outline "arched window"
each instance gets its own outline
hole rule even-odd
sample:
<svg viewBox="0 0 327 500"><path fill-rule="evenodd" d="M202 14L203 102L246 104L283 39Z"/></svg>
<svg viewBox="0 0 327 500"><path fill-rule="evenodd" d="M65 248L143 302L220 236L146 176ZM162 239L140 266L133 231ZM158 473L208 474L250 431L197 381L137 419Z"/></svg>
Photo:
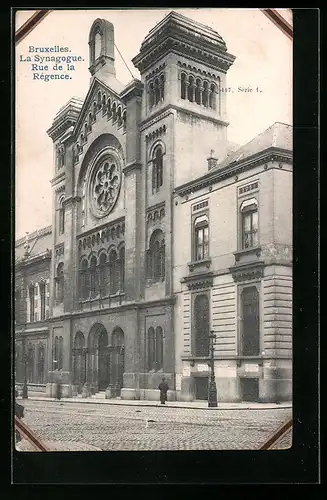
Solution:
<svg viewBox="0 0 327 500"><path fill-rule="evenodd" d="M102 99L102 104L103 114L105 113L107 105L106 100L106 96L107 95L103 94Z"/></svg>
<svg viewBox="0 0 327 500"><path fill-rule="evenodd" d="M216 109L216 88L215 84L211 84L210 88L209 97L209 107L213 109Z"/></svg>
<svg viewBox="0 0 327 500"><path fill-rule="evenodd" d="M96 119L97 105L95 101L94 100L92 109L93 113L93 121L96 121Z"/></svg>
<svg viewBox="0 0 327 500"><path fill-rule="evenodd" d="M64 199L62 196L59 201L59 225L58 223L59 229L59 235L65 234L64 233L65 229L65 216Z"/></svg>
<svg viewBox="0 0 327 500"><path fill-rule="evenodd" d="M101 56L102 44L102 38L100 33L98 31L95 35L94 40L94 60Z"/></svg>
<svg viewBox="0 0 327 500"><path fill-rule="evenodd" d="M87 141L88 129L88 125L86 122L84 125L84 132L85 138Z"/></svg>
<svg viewBox="0 0 327 500"><path fill-rule="evenodd" d="M187 86L186 81L186 75L187 74L183 73L181 75L181 97L182 99L186 99Z"/></svg>
<svg viewBox="0 0 327 500"><path fill-rule="evenodd" d="M120 281L119 287L122 292L124 290L125 278L125 249L126 248L122 247L119 252L119 265L120 269L119 273Z"/></svg>
<svg viewBox="0 0 327 500"><path fill-rule="evenodd" d="M149 85L149 105L150 109L154 106L155 102L154 91L154 84L152 80Z"/></svg>
<svg viewBox="0 0 327 500"><path fill-rule="evenodd" d="M123 115L123 130L126 131L126 110L124 110Z"/></svg>
<svg viewBox="0 0 327 500"><path fill-rule="evenodd" d="M27 355L27 378L29 383L33 383L34 381L34 374L35 354L35 347L31 342L28 346Z"/></svg>
<svg viewBox="0 0 327 500"><path fill-rule="evenodd" d="M155 330L153 327L149 327L147 334L147 366L149 371L153 370L157 371L163 368L163 330L161 326L157 326Z"/></svg>
<svg viewBox="0 0 327 500"><path fill-rule="evenodd" d="M108 98L107 107L107 113L108 119L111 118L112 114L111 100L112 99Z"/></svg>
<svg viewBox="0 0 327 500"><path fill-rule="evenodd" d="M252 198L244 201L241 206L242 237L242 248L246 249L258 246L258 204L256 198Z"/></svg>
<svg viewBox="0 0 327 500"><path fill-rule="evenodd" d="M119 269L117 259L117 252L113 249L112 249L109 256L109 267L110 287L110 294L112 294L117 293L118 289L118 285L119 281L117 279L119 271Z"/></svg>
<svg viewBox="0 0 327 500"><path fill-rule="evenodd" d="M195 219L194 224L194 243L195 241L194 250L194 260L198 260L207 259L209 256L209 223L207 215L201 215Z"/></svg>
<svg viewBox="0 0 327 500"><path fill-rule="evenodd" d="M159 83L159 87L160 101L162 101L164 100L165 84L165 78L164 74L161 74L160 76Z"/></svg>
<svg viewBox="0 0 327 500"><path fill-rule="evenodd" d="M43 343L39 343L41 344L38 344L37 357L37 383L42 384L44 383L44 378L45 358L45 347Z"/></svg>
<svg viewBox="0 0 327 500"><path fill-rule="evenodd" d="M194 102L195 98L195 87L194 80L193 76L189 76L188 85L188 99L190 102Z"/></svg>
<svg viewBox="0 0 327 500"><path fill-rule="evenodd" d="M147 267L147 273L148 277L156 281L164 279L165 275L165 244L163 232L160 230L155 230L150 239L149 248L147 252L147 260L148 258Z"/></svg>
<svg viewBox="0 0 327 500"><path fill-rule="evenodd" d="M209 85L207 81L204 81L203 86L202 102L205 107L208 107L209 101Z"/></svg>
<svg viewBox="0 0 327 500"><path fill-rule="evenodd" d="M203 104L202 103L202 101L201 96L202 98L201 91L202 93L201 81L202 80L198 79L196 80L195 95L195 102L199 105Z"/></svg>
<svg viewBox="0 0 327 500"><path fill-rule="evenodd" d="M117 118L117 107L115 101L112 106L112 114L113 122L116 122Z"/></svg>
<svg viewBox="0 0 327 500"><path fill-rule="evenodd" d="M63 303L64 297L64 264L60 262L57 268L55 281L56 293L56 304L60 304Z"/></svg>
<svg viewBox="0 0 327 500"><path fill-rule="evenodd" d="M153 192L158 191L163 184L163 154L161 146L159 146L155 149L153 157L152 174L152 188Z"/></svg>
<svg viewBox="0 0 327 500"><path fill-rule="evenodd" d="M92 256L90 262L90 285L91 297L96 297L98 290L98 285L97 266L97 260L95 256Z"/></svg>
<svg viewBox="0 0 327 500"><path fill-rule="evenodd" d="M210 327L209 308L209 300L207 295L201 294L196 297L194 303L194 312L193 316L195 328L195 356L204 357L209 357L209 331Z"/></svg>
<svg viewBox="0 0 327 500"><path fill-rule="evenodd" d="M154 82L154 104L157 105L160 101L160 85L159 80L157 77Z"/></svg>
<svg viewBox="0 0 327 500"><path fill-rule="evenodd" d="M97 108L100 109L102 105L101 95L101 91L98 91L97 96Z"/></svg>
<svg viewBox="0 0 327 500"><path fill-rule="evenodd" d="M122 119L122 115L121 108L119 105L117 113L117 124L119 128L121 126L123 122Z"/></svg>
<svg viewBox="0 0 327 500"><path fill-rule="evenodd" d="M80 291L80 298L83 300L87 300L89 297L89 287L90 289L89 283L88 262L85 258L84 258L81 263L80 268L80 280L79 278L80 287L79 285Z"/></svg>
<svg viewBox="0 0 327 500"><path fill-rule="evenodd" d="M243 289L241 295L242 318L241 319L241 356L256 356L260 354L260 334L259 311L259 294L256 286L248 286Z"/></svg>
<svg viewBox="0 0 327 500"><path fill-rule="evenodd" d="M103 251L100 255L99 262L99 286L100 296L103 297L107 296L109 292L109 286L108 288L109 283L108 276L108 266L107 257L106 255Z"/></svg>

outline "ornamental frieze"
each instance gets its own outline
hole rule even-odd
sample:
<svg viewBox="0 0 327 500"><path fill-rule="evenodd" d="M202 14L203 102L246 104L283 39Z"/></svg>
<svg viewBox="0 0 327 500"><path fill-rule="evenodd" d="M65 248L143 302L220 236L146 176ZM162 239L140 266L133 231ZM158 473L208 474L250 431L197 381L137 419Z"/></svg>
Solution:
<svg viewBox="0 0 327 500"><path fill-rule="evenodd" d="M249 264L235 265L230 268L229 269L235 282L249 281L263 278L264 272L264 263L262 261L258 262Z"/></svg>
<svg viewBox="0 0 327 500"><path fill-rule="evenodd" d="M146 215L146 220L147 224L154 224L161 221L165 216L165 208L164 203L161 204L156 206L148 209Z"/></svg>
<svg viewBox="0 0 327 500"><path fill-rule="evenodd" d="M167 129L166 125L163 125L145 136L145 139L147 143L165 134Z"/></svg>
<svg viewBox="0 0 327 500"><path fill-rule="evenodd" d="M124 220L120 220L115 223L110 224L98 230L93 231L87 235L83 237L78 240L78 249L81 251L86 249L90 249L99 245L112 242L117 242L117 240L124 240L125 232L125 224Z"/></svg>

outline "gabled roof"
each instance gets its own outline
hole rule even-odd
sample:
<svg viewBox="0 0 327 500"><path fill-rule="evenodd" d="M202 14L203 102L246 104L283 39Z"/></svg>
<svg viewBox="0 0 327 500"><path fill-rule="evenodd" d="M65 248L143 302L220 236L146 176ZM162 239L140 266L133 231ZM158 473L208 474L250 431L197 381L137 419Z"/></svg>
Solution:
<svg viewBox="0 0 327 500"><path fill-rule="evenodd" d="M86 96L79 115L74 128L74 134L78 133L81 126L85 119L86 114L87 114L96 94L100 88L111 94L117 98L117 100L121 100L120 97L120 93L124 90L125 86L118 81L113 75L110 79L109 77L107 84L95 77L93 77L92 81Z"/></svg>
<svg viewBox="0 0 327 500"><path fill-rule="evenodd" d="M52 226L47 226L47 227L37 230L33 232L28 235L28 243L30 247L30 251L29 258L33 258L43 254L51 249L52 243ZM18 239L15 243L15 261L17 262L22 260L25 254L25 250L24 246L26 241L25 237Z"/></svg>
<svg viewBox="0 0 327 500"><path fill-rule="evenodd" d="M292 132L293 131L292 126L279 122L275 122L273 125L247 143L239 148L235 151L227 156L225 160L218 164L215 168L219 169L235 162L238 162L267 149L273 147L285 150L292 151L293 147Z"/></svg>

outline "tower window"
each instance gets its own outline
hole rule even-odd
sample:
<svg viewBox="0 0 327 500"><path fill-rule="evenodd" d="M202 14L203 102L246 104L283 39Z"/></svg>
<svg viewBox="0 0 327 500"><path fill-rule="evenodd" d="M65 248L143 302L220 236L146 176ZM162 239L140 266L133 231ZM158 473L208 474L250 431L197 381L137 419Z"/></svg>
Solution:
<svg viewBox="0 0 327 500"><path fill-rule="evenodd" d="M152 190L153 192L158 191L163 184L163 154L161 146L159 146L154 150L152 169Z"/></svg>
<svg viewBox="0 0 327 500"><path fill-rule="evenodd" d="M181 97L182 99L186 99L186 87L187 89L186 80L186 75L187 74L183 73L181 75Z"/></svg>
<svg viewBox="0 0 327 500"><path fill-rule="evenodd" d="M160 75L153 80L150 81L148 85L148 100L150 110L153 106L155 106L164 100L165 94L165 77L164 73L161 73Z"/></svg>
<svg viewBox="0 0 327 500"><path fill-rule="evenodd" d="M65 213L64 202L64 198L61 198L59 202L59 235L60 235L64 234L65 230Z"/></svg>
<svg viewBox="0 0 327 500"><path fill-rule="evenodd" d="M60 263L57 268L56 276L55 281L56 295L55 293L56 299L56 304L60 304L63 303L64 295L64 264Z"/></svg>
<svg viewBox="0 0 327 500"><path fill-rule="evenodd" d="M147 277L155 281L158 281L165 278L165 244L164 235L162 231L159 229L154 231L150 239L149 246L147 253Z"/></svg>

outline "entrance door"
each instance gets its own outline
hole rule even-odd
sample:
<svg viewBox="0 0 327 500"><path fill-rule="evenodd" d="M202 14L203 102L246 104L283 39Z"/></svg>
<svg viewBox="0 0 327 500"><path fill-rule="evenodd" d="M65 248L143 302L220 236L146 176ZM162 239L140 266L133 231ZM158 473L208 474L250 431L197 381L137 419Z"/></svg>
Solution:
<svg viewBox="0 0 327 500"><path fill-rule="evenodd" d="M207 401L208 399L208 378L206 377L196 377L195 380L195 396L196 400L203 400Z"/></svg>
<svg viewBox="0 0 327 500"><path fill-rule="evenodd" d="M104 390L108 388L109 382L109 367L108 344L108 334L104 329L100 334L98 344L98 378L99 390Z"/></svg>
<svg viewBox="0 0 327 500"><path fill-rule="evenodd" d="M258 402L259 398L259 379L257 378L242 378L241 381L242 397L243 401L256 402Z"/></svg>

